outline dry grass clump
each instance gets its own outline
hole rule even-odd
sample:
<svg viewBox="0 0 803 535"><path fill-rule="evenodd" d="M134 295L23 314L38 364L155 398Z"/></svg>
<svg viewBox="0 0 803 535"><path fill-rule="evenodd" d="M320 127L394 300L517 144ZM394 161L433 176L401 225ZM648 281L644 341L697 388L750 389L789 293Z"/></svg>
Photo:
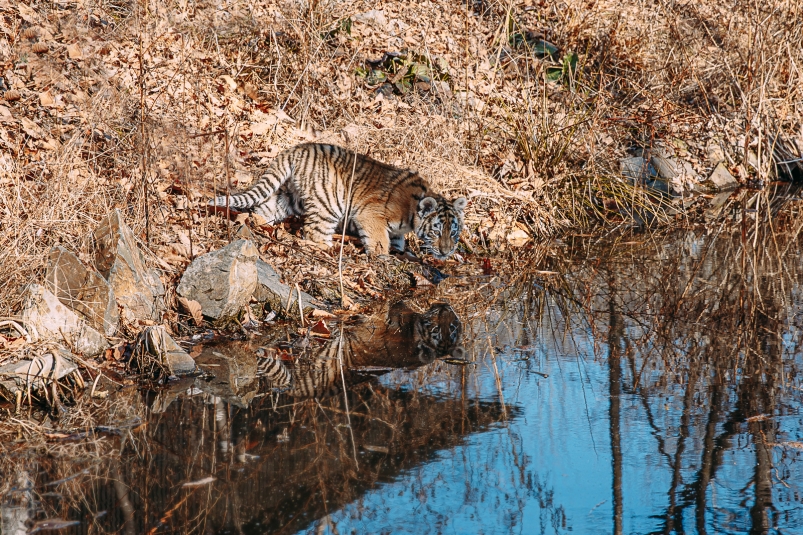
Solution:
<svg viewBox="0 0 803 535"><path fill-rule="evenodd" d="M83 239L111 208L121 207L153 262L175 279L192 258L224 243L234 232L221 217L195 210L216 192L249 186L260 168L281 150L304 140L335 142L395 164L419 169L444 193L470 195L467 244L474 250L505 249L513 231L541 239L568 228L657 216L663 221L668 201L620 177L618 159L638 151L665 147L690 163L701 179L722 159L741 182L754 183L799 175L803 136L801 116L801 6L791 0L705 2L569 1L558 4L542 2L303 2L145 2L93 1L58 6L40 1L0 2L0 309L4 315L19 305L20 286L41 277L47 250L58 242L80 252ZM396 51L408 63L376 63ZM308 258L302 254L292 271L302 270Z"/></svg>

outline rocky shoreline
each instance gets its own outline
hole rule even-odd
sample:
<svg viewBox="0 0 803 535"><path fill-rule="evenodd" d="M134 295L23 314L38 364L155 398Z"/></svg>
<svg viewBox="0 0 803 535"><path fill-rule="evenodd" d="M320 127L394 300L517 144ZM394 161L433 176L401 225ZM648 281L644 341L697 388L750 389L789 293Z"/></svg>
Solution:
<svg viewBox="0 0 803 535"><path fill-rule="evenodd" d="M18 412L23 402L41 401L52 406L58 405L60 396L50 394L58 389L67 397L85 386L79 370L91 365L86 361L105 356L118 360L126 353L128 370L137 373L149 368L151 378L162 379L196 374L198 370L193 359L175 339L177 335L164 316L170 310L166 297L174 292L166 290L163 273L147 265L146 258L120 212L114 209L98 226L90 237L88 250L72 251L62 246L53 247L49 255L44 281L29 284L25 290L22 308L17 316L5 318L1 325L13 332L4 335L5 347L14 346L19 357L0 367L0 395L14 404ZM188 265L175 289L176 300L201 331L211 324L224 325L233 321L242 324L254 321L249 305L270 313L268 320L286 312L323 315L326 305L301 290L284 284L275 269L262 259L253 240L238 238L223 248L198 256Z"/></svg>

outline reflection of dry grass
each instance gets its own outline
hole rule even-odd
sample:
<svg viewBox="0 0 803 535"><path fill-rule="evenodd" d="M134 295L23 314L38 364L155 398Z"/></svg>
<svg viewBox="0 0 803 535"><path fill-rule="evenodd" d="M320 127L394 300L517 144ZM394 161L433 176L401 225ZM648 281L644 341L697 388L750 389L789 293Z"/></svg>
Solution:
<svg viewBox="0 0 803 535"><path fill-rule="evenodd" d="M543 294L518 294L497 320L500 325L514 320L529 325L531 315L538 319L533 325L554 314L567 331L591 329L595 342L595 358L606 359L609 350L602 342L622 344L622 352L630 359L628 373L633 389L649 392L679 387L698 379L707 385L706 373L729 385L749 384L762 385L750 395L783 383L796 364L783 355L800 353L794 334L803 324L798 305L803 297L797 275L801 268L797 252L803 224L794 204L786 204L780 213L777 204L785 201L765 193L744 192L734 198L710 236L688 232L665 232L643 237L628 234L611 240L602 247L580 239L574 247L576 260L558 260L555 264L560 274ZM745 416L762 418L762 412Z"/></svg>
<svg viewBox="0 0 803 535"><path fill-rule="evenodd" d="M34 508L37 515L49 518L68 518L70 510L76 511L84 509L91 497L86 492L97 481L105 482L115 479L110 472L119 462L121 452L120 445L135 439L138 434L137 425L144 416L138 393L133 390L119 393L112 401L92 401L85 397L78 400L76 405L64 410L55 418L43 411L32 409L25 414L0 420L0 498L5 504L18 503Z"/></svg>

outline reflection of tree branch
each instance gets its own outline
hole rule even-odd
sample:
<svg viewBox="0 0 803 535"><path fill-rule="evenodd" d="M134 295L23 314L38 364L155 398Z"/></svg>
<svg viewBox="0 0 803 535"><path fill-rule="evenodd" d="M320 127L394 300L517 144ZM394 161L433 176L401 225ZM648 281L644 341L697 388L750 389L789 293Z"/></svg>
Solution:
<svg viewBox="0 0 803 535"><path fill-rule="evenodd" d="M740 423L744 420L741 410L737 409L733 410L723 424L724 432L718 436L714 437L719 419L719 415L722 411L720 405L725 399L720 385L715 385L711 400L711 408L704 441L703 462L696 478L690 483L678 494L683 498L679 506L679 514L687 507L691 505L696 505L696 521L699 534L705 533L706 494L708 486L713 479L719 467L723 464L724 454L731 446L730 439L741 431Z"/></svg>
<svg viewBox="0 0 803 535"><path fill-rule="evenodd" d="M673 462L671 456L666 451L665 442L662 435L662 431L657 426L649 404L648 394L645 388L640 387L636 390L642 401L642 406L643 406L647 416L647 421L653 433L651 433L658 443L658 451L667 460L667 465L671 467Z"/></svg>
<svg viewBox="0 0 803 535"><path fill-rule="evenodd" d="M699 366L695 366L695 373L690 373L685 389L680 429L674 459L671 464L672 470L672 479L668 493L669 503L664 519L664 526L661 533L668 534L678 530L682 531L682 508L677 506L677 490L682 481L681 468L686 439L689 435L690 413L692 407L696 381L698 377Z"/></svg>
<svg viewBox="0 0 803 535"><path fill-rule="evenodd" d="M609 369L609 418L612 459L612 472L614 528L614 535L621 535L623 531L623 503L622 480L623 459L621 448L621 417L620 400L622 391L621 384L621 343L623 336L624 325L621 318L618 314L614 300L614 280L612 277L609 281L610 294L609 303L609 334L608 341L609 355L608 359Z"/></svg>
<svg viewBox="0 0 803 535"><path fill-rule="evenodd" d="M751 525L750 534L763 535L770 531L772 524L769 512L775 509L773 504L772 493L772 463L771 450L760 433L752 432L756 459L754 477L755 498L750 510ZM760 427L760 422L755 422L751 427L755 428Z"/></svg>
<svg viewBox="0 0 803 535"><path fill-rule="evenodd" d="M689 497L694 499L697 532L701 535L706 535L706 523L705 519L707 498L707 489L714 474L714 452L715 448L714 441L717 425L721 411L720 405L722 401L722 385L718 382L714 382L709 403L709 413L703 443L701 465L693 482L683 491L689 493Z"/></svg>
<svg viewBox="0 0 803 535"><path fill-rule="evenodd" d="M137 532L134 523L134 517L135 511L133 506L130 501L129 496L131 490L122 479L117 464L114 464L111 469L111 473L113 480L113 484L119 505L123 513L123 531L128 535L132 535Z"/></svg>

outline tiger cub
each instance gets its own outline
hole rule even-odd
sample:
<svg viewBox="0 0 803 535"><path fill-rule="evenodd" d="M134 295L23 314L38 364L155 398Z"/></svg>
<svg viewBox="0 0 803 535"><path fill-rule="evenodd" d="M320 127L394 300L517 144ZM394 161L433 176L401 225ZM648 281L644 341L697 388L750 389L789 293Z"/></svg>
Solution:
<svg viewBox="0 0 803 535"><path fill-rule="evenodd" d="M455 251L462 228L466 198L460 197L450 201L433 192L426 181L417 172L398 168L334 145L306 143L288 149L279 154L252 188L244 192L229 196L227 205L236 210L249 210L266 218L269 223L275 224L292 215L305 216L304 231L306 238L325 246L331 246L333 233L342 230L348 204L349 209L347 230L358 234L368 255L388 254L392 248L404 252L406 233L415 232L422 243L421 250L439 259L447 258ZM226 206L226 195L216 198L211 205ZM350 203L348 196L351 181Z"/></svg>

